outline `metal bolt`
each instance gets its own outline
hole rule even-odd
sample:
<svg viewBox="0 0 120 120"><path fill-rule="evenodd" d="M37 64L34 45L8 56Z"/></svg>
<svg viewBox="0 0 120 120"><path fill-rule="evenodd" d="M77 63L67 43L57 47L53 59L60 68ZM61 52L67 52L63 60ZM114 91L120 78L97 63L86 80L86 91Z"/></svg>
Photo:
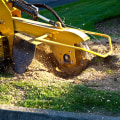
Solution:
<svg viewBox="0 0 120 120"><path fill-rule="evenodd" d="M71 64L73 64L73 60L72 59Z"/></svg>
<svg viewBox="0 0 120 120"><path fill-rule="evenodd" d="M72 51L69 51L69 53L72 53Z"/></svg>
<svg viewBox="0 0 120 120"><path fill-rule="evenodd" d="M64 51L60 51L61 55L63 52Z"/></svg>
<svg viewBox="0 0 120 120"><path fill-rule="evenodd" d="M0 20L0 24L3 24L5 22L2 20Z"/></svg>

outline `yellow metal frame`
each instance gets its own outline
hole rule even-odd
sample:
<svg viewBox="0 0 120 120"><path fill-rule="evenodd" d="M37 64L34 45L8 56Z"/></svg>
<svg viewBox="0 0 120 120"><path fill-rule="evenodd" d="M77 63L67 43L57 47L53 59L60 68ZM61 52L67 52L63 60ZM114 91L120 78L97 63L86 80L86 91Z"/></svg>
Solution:
<svg viewBox="0 0 120 120"><path fill-rule="evenodd" d="M7 38L9 42L10 50L10 54L12 58L12 52L13 44L14 34L14 30L12 16L11 12L8 6L7 5L5 0L0 0L0 10L1 8L0 13L0 21L2 21L2 23L0 25L0 32L1 32L3 36L7 37Z"/></svg>
<svg viewBox="0 0 120 120"><path fill-rule="evenodd" d="M106 54L103 54L105 55L95 52L94 51L79 47L69 45L58 42L52 41L45 39L46 38L50 35L46 34L35 39L35 41L38 41L48 43L62 46L72 48L79 50L82 50L93 54L101 57L107 57L109 54L110 56L113 50L112 47L111 39L110 36L103 34L93 32L85 31L83 32L88 33L90 34L104 37L108 38L109 43L110 47L110 51Z"/></svg>
<svg viewBox="0 0 120 120"><path fill-rule="evenodd" d="M16 31L19 31L25 33L29 35L33 35L35 39L36 40L30 41L29 41L30 43L38 45L40 41L41 42L45 42L49 44L53 44L56 45L54 50L53 51L56 49L58 49L60 48L56 46L58 45L60 46L67 47L66 50L64 47L64 51L68 52L67 48L71 48L70 50L74 52L74 49L81 50L85 51L98 56L102 57L106 57L111 54L113 50L112 48L112 44L110 36L104 34L93 32L82 30L76 29L78 30L86 34L86 33L89 34L93 35L100 36L107 38L109 42L110 47L110 51L109 52L105 54L101 54L81 47L74 46L75 43L78 43L83 42L89 39L89 37L84 39L77 35L71 32L65 31L66 29L70 29L72 28L56 29L51 26L51 25L29 20L26 19L13 17L14 25ZM59 52L58 54L56 50L56 53L58 56ZM72 56L74 60L74 55L72 55ZM61 51L63 48L61 47ZM60 54L59 57L60 59Z"/></svg>
<svg viewBox="0 0 120 120"><path fill-rule="evenodd" d="M90 50L80 49L82 50L96 55L102 57L107 57L107 56L112 54L113 50L112 46L112 42L110 36L105 34L98 33L89 31L81 30L82 32L93 35L104 37L108 39L109 44L110 48L109 52L103 55L104 54L100 54L96 52Z"/></svg>

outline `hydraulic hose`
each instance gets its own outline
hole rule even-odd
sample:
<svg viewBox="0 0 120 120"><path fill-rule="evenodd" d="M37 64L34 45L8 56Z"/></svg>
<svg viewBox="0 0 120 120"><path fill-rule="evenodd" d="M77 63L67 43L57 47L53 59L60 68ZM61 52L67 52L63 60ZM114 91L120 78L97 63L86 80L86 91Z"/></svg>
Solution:
<svg viewBox="0 0 120 120"><path fill-rule="evenodd" d="M40 8L40 7L43 8L44 8L50 11L60 23L61 23L62 27L66 27L64 23L56 12L50 7L44 4L36 3L31 4L33 5Z"/></svg>
<svg viewBox="0 0 120 120"><path fill-rule="evenodd" d="M33 16L34 20L38 20L38 17L44 20L45 21L50 23L50 24L55 26L56 28L58 25L56 22L49 19L39 14L39 9L40 7L44 8L48 10L55 16L57 20L61 23L62 27L66 27L64 23L58 15L53 9L48 6L44 4L38 4L40 3L33 4L35 3L31 4L26 2L27 1L21 0L7 0L14 5L12 6L15 7L28 14L32 16Z"/></svg>

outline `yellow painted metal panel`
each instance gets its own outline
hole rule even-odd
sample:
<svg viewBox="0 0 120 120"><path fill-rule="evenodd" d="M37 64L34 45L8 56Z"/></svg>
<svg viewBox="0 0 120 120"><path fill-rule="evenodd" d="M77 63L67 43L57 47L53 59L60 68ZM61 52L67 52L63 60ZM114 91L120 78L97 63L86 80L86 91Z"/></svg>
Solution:
<svg viewBox="0 0 120 120"><path fill-rule="evenodd" d="M4 23L0 24L0 31L4 37L5 35L9 41L10 51L11 57L12 55L12 49L13 45L14 31L13 24L12 15L10 10L6 4L4 0L0 0L0 10L1 8L0 13L0 20L3 20L3 22Z"/></svg>

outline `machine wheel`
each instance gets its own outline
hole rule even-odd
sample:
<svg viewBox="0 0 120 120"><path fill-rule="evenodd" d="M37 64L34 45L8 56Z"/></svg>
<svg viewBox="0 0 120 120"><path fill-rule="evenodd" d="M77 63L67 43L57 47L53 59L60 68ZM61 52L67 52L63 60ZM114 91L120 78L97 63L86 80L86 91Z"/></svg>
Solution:
<svg viewBox="0 0 120 120"><path fill-rule="evenodd" d="M64 73L73 75L77 75L81 73L79 72L81 72L86 68L89 63L90 60L88 59L89 57L87 52L80 50L75 50L76 62L76 64L74 65L69 65L65 64L61 65L61 69ZM82 47L88 49L88 46L87 45L83 45L80 43L75 46Z"/></svg>

